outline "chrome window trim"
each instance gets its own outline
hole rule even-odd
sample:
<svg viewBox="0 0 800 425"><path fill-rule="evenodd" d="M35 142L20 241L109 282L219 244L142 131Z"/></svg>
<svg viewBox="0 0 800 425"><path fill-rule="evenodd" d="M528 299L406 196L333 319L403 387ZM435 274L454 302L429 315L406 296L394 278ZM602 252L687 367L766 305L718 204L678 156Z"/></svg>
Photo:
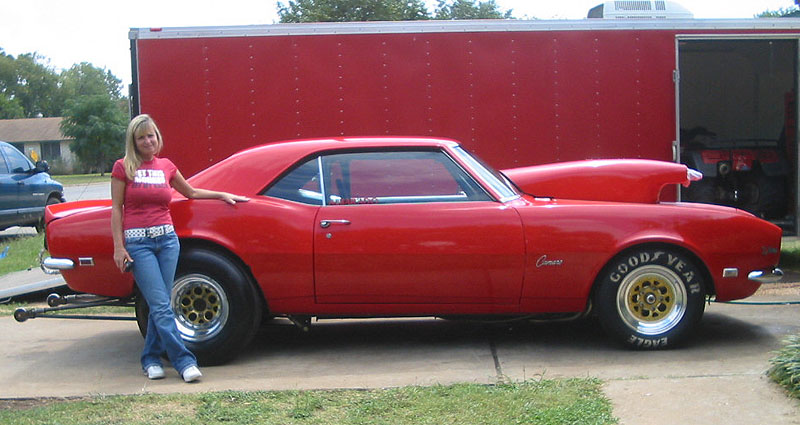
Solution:
<svg viewBox="0 0 800 425"><path fill-rule="evenodd" d="M468 166L476 173L479 180L476 182L486 191L484 184L488 185L489 194L494 193L494 195L489 195L502 203L521 198L521 196L515 189L488 169L469 152L460 145L452 147L453 152ZM465 171L471 178L475 179L470 173ZM512 194L505 194L502 192L512 192ZM498 190L498 188L504 188L504 191ZM495 181L495 184L490 183Z"/></svg>

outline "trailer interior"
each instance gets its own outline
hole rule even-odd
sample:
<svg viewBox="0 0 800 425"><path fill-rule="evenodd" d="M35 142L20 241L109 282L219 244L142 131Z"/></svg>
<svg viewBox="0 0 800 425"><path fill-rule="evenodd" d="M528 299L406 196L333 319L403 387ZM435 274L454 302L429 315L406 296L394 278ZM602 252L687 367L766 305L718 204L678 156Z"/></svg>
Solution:
<svg viewBox="0 0 800 425"><path fill-rule="evenodd" d="M702 171L705 176L701 183L682 191L682 200L728 205L747 210L781 226L786 234L797 234L798 189L797 156L797 116L798 42L796 38L756 35L730 37L678 37L678 65L677 82L679 126L677 146L681 162Z"/></svg>

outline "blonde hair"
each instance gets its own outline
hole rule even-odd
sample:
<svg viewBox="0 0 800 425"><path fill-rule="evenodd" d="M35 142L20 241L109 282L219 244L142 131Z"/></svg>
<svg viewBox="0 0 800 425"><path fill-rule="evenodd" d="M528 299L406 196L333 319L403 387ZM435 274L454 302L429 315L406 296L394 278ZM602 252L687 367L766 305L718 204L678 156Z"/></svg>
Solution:
<svg viewBox="0 0 800 425"><path fill-rule="evenodd" d="M123 159L123 163L126 175L128 179L133 180L136 171L140 166L143 161L141 156L136 148L136 138L151 129L153 130L156 135L158 143L157 145L156 154L159 153L163 146L162 136L157 126L152 118L146 114L141 114L132 119L127 128L125 143L125 155Z"/></svg>

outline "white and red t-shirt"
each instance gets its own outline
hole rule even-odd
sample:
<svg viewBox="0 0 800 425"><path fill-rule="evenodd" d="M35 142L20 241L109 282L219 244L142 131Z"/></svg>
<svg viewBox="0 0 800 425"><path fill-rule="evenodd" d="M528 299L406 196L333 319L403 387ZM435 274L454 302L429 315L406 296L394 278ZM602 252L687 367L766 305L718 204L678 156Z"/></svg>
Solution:
<svg viewBox="0 0 800 425"><path fill-rule="evenodd" d="M136 173L133 180L129 180L126 175L122 159L117 160L114 164L112 171L112 177L126 182L123 212L123 229L142 228L173 223L169 211L169 205L172 195L171 181L177 173L177 168L169 159L156 157L152 160L142 163Z"/></svg>

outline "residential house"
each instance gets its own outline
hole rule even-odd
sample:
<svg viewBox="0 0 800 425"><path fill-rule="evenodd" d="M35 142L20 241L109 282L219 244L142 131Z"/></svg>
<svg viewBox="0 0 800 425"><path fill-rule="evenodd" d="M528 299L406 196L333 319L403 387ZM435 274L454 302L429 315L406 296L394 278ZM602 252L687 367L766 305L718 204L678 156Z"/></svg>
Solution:
<svg viewBox="0 0 800 425"><path fill-rule="evenodd" d="M61 117L53 117L49 118L14 119L6 120L0 120L0 141L4 141L13 145L31 159L35 157L46 160L54 171L66 173L72 172L76 162L76 158L69 147L72 140L63 135L60 129Z"/></svg>

